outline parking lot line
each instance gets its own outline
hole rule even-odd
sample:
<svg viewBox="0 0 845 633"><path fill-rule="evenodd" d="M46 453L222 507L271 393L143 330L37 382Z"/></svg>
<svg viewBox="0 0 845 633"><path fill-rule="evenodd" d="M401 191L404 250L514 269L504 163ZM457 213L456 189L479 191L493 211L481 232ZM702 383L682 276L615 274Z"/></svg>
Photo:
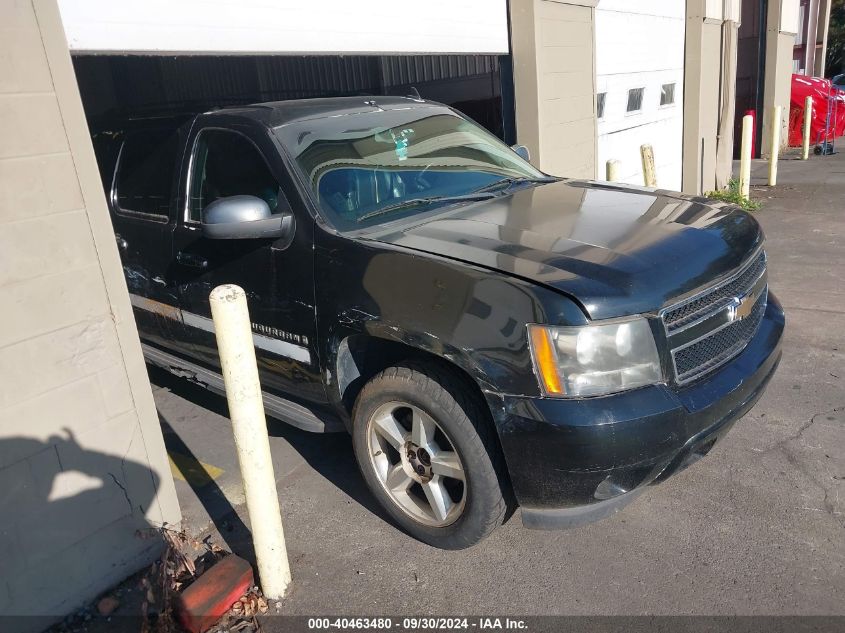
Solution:
<svg viewBox="0 0 845 633"><path fill-rule="evenodd" d="M168 453L171 471L175 478L188 483L192 488L197 489L205 486L218 479L225 471L219 467L199 461L192 457L175 452L169 451Z"/></svg>

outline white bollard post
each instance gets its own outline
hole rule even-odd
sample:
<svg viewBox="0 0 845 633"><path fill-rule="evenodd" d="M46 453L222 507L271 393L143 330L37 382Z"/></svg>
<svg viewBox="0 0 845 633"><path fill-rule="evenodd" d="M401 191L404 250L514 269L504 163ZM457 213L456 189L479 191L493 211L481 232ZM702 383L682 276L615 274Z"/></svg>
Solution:
<svg viewBox="0 0 845 633"><path fill-rule="evenodd" d="M744 115L742 122L741 148L739 181L740 195L747 200L750 194L751 149L753 130L753 117L750 115Z"/></svg>
<svg viewBox="0 0 845 633"><path fill-rule="evenodd" d="M771 141L771 151L769 167L768 186L774 186L777 184L777 177L780 141L782 110L782 106L775 106L772 120Z"/></svg>
<svg viewBox="0 0 845 633"><path fill-rule="evenodd" d="M230 414L252 532L261 588L266 598L277 599L283 597L291 579L269 442L246 297L243 289L235 285L222 285L214 289L209 297Z"/></svg>
<svg viewBox="0 0 845 633"><path fill-rule="evenodd" d="M620 161L612 159L606 162L606 181L611 182L618 182L618 176Z"/></svg>
<svg viewBox="0 0 845 633"><path fill-rule="evenodd" d="M648 187L657 187L656 171L655 166L654 155L652 146L648 144L641 145L641 151L644 185Z"/></svg>
<svg viewBox="0 0 845 633"><path fill-rule="evenodd" d="M811 96L807 96L805 100L804 114L803 131L802 154L802 160L807 160L809 156L810 136L810 129L813 105Z"/></svg>

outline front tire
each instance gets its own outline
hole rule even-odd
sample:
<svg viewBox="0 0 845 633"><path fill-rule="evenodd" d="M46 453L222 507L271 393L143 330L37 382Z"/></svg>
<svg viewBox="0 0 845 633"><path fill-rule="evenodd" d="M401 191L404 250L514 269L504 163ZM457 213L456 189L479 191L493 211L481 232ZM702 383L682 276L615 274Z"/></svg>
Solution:
<svg viewBox="0 0 845 633"><path fill-rule="evenodd" d="M388 368L369 381L358 396L353 411L353 446L360 469L370 489L382 506L401 527L417 539L442 549L462 549L479 542L503 522L506 511L504 473L500 452L480 399L467 394L472 393L460 378L440 368L425 364L410 363Z"/></svg>

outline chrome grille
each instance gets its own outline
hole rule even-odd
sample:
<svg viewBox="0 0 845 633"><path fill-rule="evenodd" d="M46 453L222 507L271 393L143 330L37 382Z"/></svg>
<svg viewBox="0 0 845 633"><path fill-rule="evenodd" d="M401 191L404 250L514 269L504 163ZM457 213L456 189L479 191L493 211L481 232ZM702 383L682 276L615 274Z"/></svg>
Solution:
<svg viewBox="0 0 845 633"><path fill-rule="evenodd" d="M766 269L766 256L764 251L760 250L751 260L744 265L739 274L705 293L666 310L663 317L665 324L669 332L683 327L703 316L728 304L733 297L740 296L746 292Z"/></svg>
<svg viewBox="0 0 845 633"><path fill-rule="evenodd" d="M750 258L735 274L702 292L662 310L660 314L663 321L669 344L677 384L686 384L714 370L741 352L757 331L764 314L767 302L766 255L762 249Z"/></svg>
<svg viewBox="0 0 845 633"><path fill-rule="evenodd" d="M693 378L703 374L727 361L742 350L755 333L762 319L766 305L766 297L764 293L757 301L750 315L746 318L732 323L715 334L704 338L674 353L675 368L679 382L687 382Z"/></svg>

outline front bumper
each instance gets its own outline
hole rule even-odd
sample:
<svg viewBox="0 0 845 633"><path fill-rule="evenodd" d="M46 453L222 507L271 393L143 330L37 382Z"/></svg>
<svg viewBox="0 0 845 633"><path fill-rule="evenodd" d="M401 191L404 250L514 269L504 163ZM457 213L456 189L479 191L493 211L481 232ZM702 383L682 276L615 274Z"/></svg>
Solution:
<svg viewBox="0 0 845 633"><path fill-rule="evenodd" d="M785 316L775 295L769 293L767 311L755 336L738 356L708 377L682 388L658 385L604 397L571 400L504 396L504 415L499 424L501 441L514 490L522 509L523 523L528 527L544 529L571 527L610 516L639 495L647 485L662 481L703 456L760 398L780 359Z"/></svg>

